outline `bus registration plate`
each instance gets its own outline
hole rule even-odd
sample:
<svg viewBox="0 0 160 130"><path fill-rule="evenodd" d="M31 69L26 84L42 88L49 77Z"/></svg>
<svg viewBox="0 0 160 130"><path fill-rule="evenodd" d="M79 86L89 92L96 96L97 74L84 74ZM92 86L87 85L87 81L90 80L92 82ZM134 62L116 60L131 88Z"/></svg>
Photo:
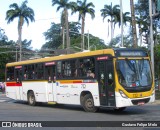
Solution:
<svg viewBox="0 0 160 130"><path fill-rule="evenodd" d="M146 103L142 102L138 102L138 105L144 105Z"/></svg>

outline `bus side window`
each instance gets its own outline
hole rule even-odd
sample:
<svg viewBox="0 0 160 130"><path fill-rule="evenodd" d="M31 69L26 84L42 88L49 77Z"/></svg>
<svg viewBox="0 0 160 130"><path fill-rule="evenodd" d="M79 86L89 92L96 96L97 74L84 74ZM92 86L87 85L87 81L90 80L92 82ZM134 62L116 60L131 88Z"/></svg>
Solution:
<svg viewBox="0 0 160 130"><path fill-rule="evenodd" d="M14 67L8 67L7 70L7 81L15 80L14 79Z"/></svg>
<svg viewBox="0 0 160 130"><path fill-rule="evenodd" d="M79 70L81 78L82 77L91 77L89 78L93 77L94 79L95 75L95 62L94 58L87 58L85 59L80 59L80 66Z"/></svg>
<svg viewBox="0 0 160 130"><path fill-rule="evenodd" d="M26 64L24 67L24 72L23 79L26 80L28 79L28 66Z"/></svg>
<svg viewBox="0 0 160 130"><path fill-rule="evenodd" d="M57 78L61 79L62 77L62 63L63 62L59 61L57 63Z"/></svg>
<svg viewBox="0 0 160 130"><path fill-rule="evenodd" d="M44 67L42 63L39 63L37 69L37 78L40 79L44 79Z"/></svg>

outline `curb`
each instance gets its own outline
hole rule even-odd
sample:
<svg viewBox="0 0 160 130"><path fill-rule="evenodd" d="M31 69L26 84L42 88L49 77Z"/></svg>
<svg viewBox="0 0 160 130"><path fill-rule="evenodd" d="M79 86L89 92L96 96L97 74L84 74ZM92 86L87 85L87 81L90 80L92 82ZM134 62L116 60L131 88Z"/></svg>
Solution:
<svg viewBox="0 0 160 130"><path fill-rule="evenodd" d="M149 104L156 104L160 105L160 100L156 100L152 103Z"/></svg>

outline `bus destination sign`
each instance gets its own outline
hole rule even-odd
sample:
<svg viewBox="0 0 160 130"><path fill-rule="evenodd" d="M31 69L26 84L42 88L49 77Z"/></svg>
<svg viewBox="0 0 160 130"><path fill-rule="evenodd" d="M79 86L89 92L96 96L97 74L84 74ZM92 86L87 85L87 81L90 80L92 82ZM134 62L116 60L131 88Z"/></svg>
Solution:
<svg viewBox="0 0 160 130"><path fill-rule="evenodd" d="M115 56L128 57L146 57L147 55L148 54L144 51L136 50L132 50L130 51L119 51L115 53L117 55Z"/></svg>

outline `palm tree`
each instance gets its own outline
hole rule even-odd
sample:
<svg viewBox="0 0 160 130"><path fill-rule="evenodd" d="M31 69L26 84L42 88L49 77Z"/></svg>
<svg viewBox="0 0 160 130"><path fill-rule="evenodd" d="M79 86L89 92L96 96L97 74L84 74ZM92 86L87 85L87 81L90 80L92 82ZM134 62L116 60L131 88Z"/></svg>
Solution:
<svg viewBox="0 0 160 130"><path fill-rule="evenodd" d="M127 22L129 22L130 24L131 18L129 15L130 15L130 12L126 12L124 13L123 14L123 23L126 27L127 26ZM121 25L120 15L118 15L117 13L117 21L115 21L119 24L119 28ZM116 23L115 22L115 24L116 24Z"/></svg>
<svg viewBox="0 0 160 130"><path fill-rule="evenodd" d="M68 50L70 48L69 37L69 32L68 17L68 9L71 9L72 7L71 1L70 3L69 0L52 0L52 6L58 5L57 10L58 11L62 8L65 15L65 20L66 34L67 49L67 53L69 53Z"/></svg>
<svg viewBox="0 0 160 130"><path fill-rule="evenodd" d="M9 8L12 8L6 12L6 19L8 24L14 20L16 18L18 18L18 41L20 48L20 62L22 58L21 54L22 52L22 47L21 43L22 39L22 27L25 21L26 22L28 26L29 24L29 19L32 23L33 22L35 21L34 16L34 12L32 8L31 10L31 8L27 6L28 1L26 0L20 5L20 6L16 4L18 3L14 3L9 6Z"/></svg>
<svg viewBox="0 0 160 130"><path fill-rule="evenodd" d="M119 16L117 15L120 15L120 8L119 10L120 6L118 5L114 5L113 7L111 2L111 5L104 5L104 8L100 10L101 12L101 16L103 17L103 21L106 17L111 17L107 20L109 25L110 22L111 24L111 39L113 39L113 30L114 32L113 24L117 22Z"/></svg>
<svg viewBox="0 0 160 130"><path fill-rule="evenodd" d="M135 15L134 8L134 0L130 0L131 16L132 21L132 25L133 39L133 47L136 48L137 46L137 38L136 25Z"/></svg>
<svg viewBox="0 0 160 130"><path fill-rule="evenodd" d="M73 12L72 13L80 12L79 13L79 20L83 19L82 20L81 35L81 44L82 52L84 49L84 34L85 22L85 18L87 13L90 14L92 19L96 18L95 17L95 10L93 8L95 7L93 3L91 2L87 3L87 0L83 0L83 3L81 0L77 0L77 3L73 2L75 4L71 4L75 6L76 7L72 9Z"/></svg>

